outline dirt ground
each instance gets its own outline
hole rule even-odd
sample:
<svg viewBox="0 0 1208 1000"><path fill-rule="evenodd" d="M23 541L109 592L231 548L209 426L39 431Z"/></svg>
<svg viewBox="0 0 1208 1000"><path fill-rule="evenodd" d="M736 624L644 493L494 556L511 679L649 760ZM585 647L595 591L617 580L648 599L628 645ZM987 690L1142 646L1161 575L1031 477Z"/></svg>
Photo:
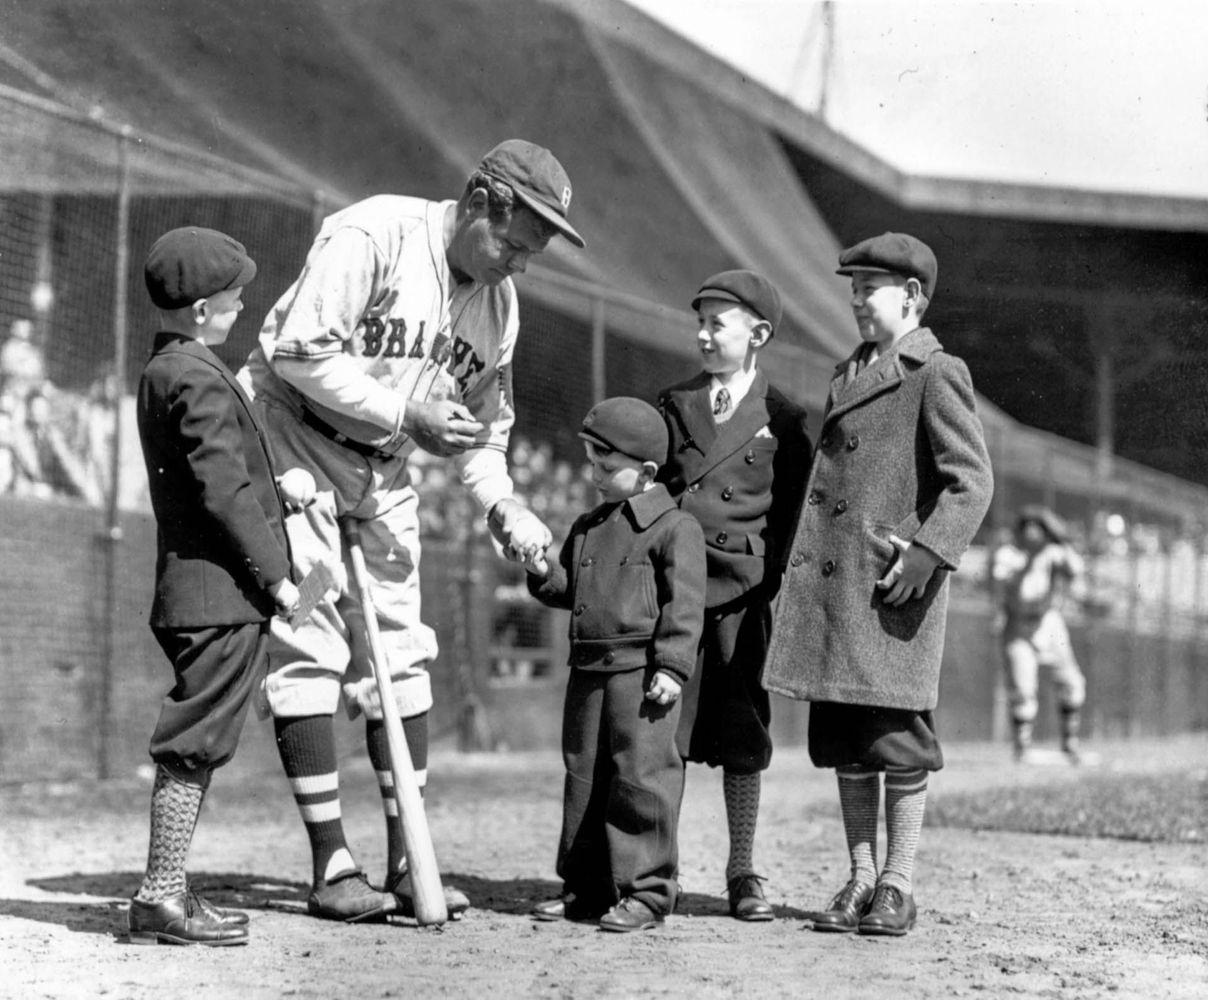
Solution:
<svg viewBox="0 0 1208 1000"><path fill-rule="evenodd" d="M385 926L347 926L317 921L303 914L310 866L303 828L279 772L221 771L208 800L190 857L194 880L220 903L252 911L251 942L244 948L133 947L121 941L125 901L138 885L146 850L147 781L10 788L0 791L0 996L16 998L235 998L614 997L921 997L1202 998L1208 995L1208 843L1156 844L926 827L915 872L919 927L902 939L812 934L802 912L820 904L846 880L846 860L832 773L813 770L802 751L780 749L766 779L757 857L779 917L773 924L740 925L726 914L723 874L725 838L719 773L691 768L681 828L683 905L663 928L637 935L610 935L585 925L533 923L527 915L532 904L557 892L552 858L559 825L561 770L557 754L435 755L428 815L446 879L468 891L476 906L462 920L437 930L402 922ZM1002 746L948 746L948 765L932 782L932 798L981 787L1078 780L1078 771L1061 765L1016 767ZM376 789L365 758L353 756L342 763L346 823L351 841L372 877L380 877L385 847ZM1101 768L1146 771L1208 767L1208 737L1100 746Z"/></svg>

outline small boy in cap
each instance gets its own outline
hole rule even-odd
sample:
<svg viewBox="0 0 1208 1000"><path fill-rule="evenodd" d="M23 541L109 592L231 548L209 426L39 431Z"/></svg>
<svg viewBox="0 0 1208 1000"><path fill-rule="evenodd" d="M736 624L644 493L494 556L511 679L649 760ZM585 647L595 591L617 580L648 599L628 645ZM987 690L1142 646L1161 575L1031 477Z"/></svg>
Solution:
<svg viewBox="0 0 1208 1000"><path fill-rule="evenodd" d="M256 274L256 266L238 241L211 229L184 227L165 234L151 248L144 267L146 287L159 313L159 329L138 389L137 419L158 530L156 584L149 624L174 668L175 685L164 699L149 748L157 769L151 800L149 859L143 880L131 903L128 920L131 943L234 945L247 943L247 914L216 907L188 887L184 863L212 772L232 759L259 678L270 617L290 615L298 603L284 525L285 514L260 426L234 376L210 348L224 342L242 307L242 289Z"/></svg>
<svg viewBox="0 0 1208 1000"><path fill-rule="evenodd" d="M699 322L697 341L703 370L692 378L662 391L658 402L668 428L669 448L660 476L681 508L699 520L706 539L708 576L704 630L695 671L684 693L678 744L685 759L723 768L723 790L729 834L729 852L725 875L731 916L744 921L766 921L774 917L752 859L763 772L771 762L770 701L759 680L768 643L772 601L779 583L792 520L800 503L811 449L804 410L769 383L757 360L779 326L782 312L778 291L763 276L748 270L730 270L708 278L691 301Z"/></svg>
<svg viewBox="0 0 1208 1000"><path fill-rule="evenodd" d="M1060 716L1060 746L1071 764L1083 761L1079 745L1080 716L1086 693L1086 682L1076 658L1061 608L1061 600L1071 584L1085 573L1083 560L1069 543L1065 527L1055 513L1043 505L1026 505L1018 512L1013 541L996 549L991 560L991 579L1001 616L1001 640L1012 718L1015 759L1025 761L1031 747L1033 726L1038 712L1038 674L1040 666L1050 669Z"/></svg>
<svg viewBox="0 0 1208 1000"><path fill-rule="evenodd" d="M850 879L823 910L812 913L813 930L901 936L914 927L913 866L924 813L928 773L943 766L934 720L946 622L948 578L980 526L992 494L992 475L968 370L920 322L936 285L937 265L931 249L913 236L886 232L842 252L838 273L851 277L852 306L862 343L834 374L775 615L764 681L770 691L810 701L808 748L814 765L835 769L851 868ZM877 835L883 771L888 848L883 868L877 873Z"/></svg>
<svg viewBox="0 0 1208 1000"><path fill-rule="evenodd" d="M699 523L679 509L655 476L667 449L666 429L658 411L639 399L616 396L594 406L583 421L581 434L601 504L575 521L554 565L539 559L527 562L529 591L545 605L570 609L570 673L564 707L562 742L566 776L557 872L564 882L562 897L538 904L533 913L538 920L597 920L603 930L623 932L656 927L674 908L677 897L677 825L685 770L674 740L680 715L679 694L694 668L701 630L706 578L705 547Z"/></svg>

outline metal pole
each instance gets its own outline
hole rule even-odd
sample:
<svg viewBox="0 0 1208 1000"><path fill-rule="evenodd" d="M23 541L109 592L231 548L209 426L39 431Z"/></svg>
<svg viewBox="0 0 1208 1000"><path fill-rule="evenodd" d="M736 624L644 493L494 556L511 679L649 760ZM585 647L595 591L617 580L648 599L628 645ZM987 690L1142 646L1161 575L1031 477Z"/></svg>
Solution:
<svg viewBox="0 0 1208 1000"><path fill-rule="evenodd" d="M603 400L606 396L605 344L606 336L606 322L605 305L603 299L594 297L592 303L591 360L592 390L593 405Z"/></svg>

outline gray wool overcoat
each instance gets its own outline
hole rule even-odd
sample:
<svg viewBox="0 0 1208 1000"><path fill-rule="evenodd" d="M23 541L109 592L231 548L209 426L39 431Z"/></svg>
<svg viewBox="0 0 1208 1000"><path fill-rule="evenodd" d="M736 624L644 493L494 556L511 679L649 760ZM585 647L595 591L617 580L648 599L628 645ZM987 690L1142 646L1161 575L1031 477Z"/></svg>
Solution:
<svg viewBox="0 0 1208 1000"><path fill-rule="evenodd" d="M908 334L873 365L859 369L859 350L836 368L775 612L763 683L769 691L795 698L923 711L936 708L944 639L949 577L981 524L992 495L992 472L967 366L944 351L931 331L922 327ZM889 536L926 546L943 560L922 595L898 607L885 603L875 584L890 568L897 554Z"/></svg>

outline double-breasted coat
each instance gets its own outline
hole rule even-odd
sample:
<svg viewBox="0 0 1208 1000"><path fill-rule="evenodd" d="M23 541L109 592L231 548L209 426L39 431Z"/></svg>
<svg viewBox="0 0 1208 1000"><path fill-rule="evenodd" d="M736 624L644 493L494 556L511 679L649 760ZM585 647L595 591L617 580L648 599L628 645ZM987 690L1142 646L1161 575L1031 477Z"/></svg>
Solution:
<svg viewBox="0 0 1208 1000"><path fill-rule="evenodd" d="M863 346L836 368L782 583L762 682L769 691L800 699L924 711L936 707L945 629L949 576L979 528L992 496L992 472L967 366L946 352L930 330L922 327L906 335L874 364L862 368ZM942 560L922 595L894 608L875 586L897 558L891 535L929 549Z"/></svg>

